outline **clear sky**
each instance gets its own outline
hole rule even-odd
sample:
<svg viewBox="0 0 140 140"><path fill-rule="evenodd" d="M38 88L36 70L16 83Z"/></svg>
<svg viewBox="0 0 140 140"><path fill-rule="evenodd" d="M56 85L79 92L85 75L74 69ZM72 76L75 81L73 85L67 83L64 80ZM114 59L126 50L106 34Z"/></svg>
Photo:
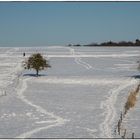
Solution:
<svg viewBox="0 0 140 140"><path fill-rule="evenodd" d="M140 2L0 2L0 46L37 46L60 45L65 45L70 43L75 44L79 43L82 44L86 44L94 42L101 42L110 40L115 41L129 40L133 41L137 38L140 38Z"/></svg>

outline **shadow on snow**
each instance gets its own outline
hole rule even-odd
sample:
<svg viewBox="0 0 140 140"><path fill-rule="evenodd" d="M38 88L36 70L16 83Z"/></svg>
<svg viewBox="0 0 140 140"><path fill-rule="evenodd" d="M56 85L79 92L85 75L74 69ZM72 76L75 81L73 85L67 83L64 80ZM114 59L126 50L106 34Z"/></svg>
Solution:
<svg viewBox="0 0 140 140"><path fill-rule="evenodd" d="M34 77L47 76L47 74L38 74L38 76L35 74L23 74L23 76L29 76Z"/></svg>

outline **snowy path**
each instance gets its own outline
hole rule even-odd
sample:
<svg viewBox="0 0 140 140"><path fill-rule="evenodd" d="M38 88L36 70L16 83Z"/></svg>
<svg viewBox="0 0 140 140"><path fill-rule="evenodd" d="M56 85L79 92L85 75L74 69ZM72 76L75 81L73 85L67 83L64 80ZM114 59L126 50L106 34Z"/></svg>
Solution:
<svg viewBox="0 0 140 140"><path fill-rule="evenodd" d="M14 79L16 79L16 75L18 75L18 74L21 70L21 61L20 57L19 59L15 61L14 59L18 59L12 55L19 49L17 48L10 48L6 50L5 53L1 54L0 59L2 59L1 63L0 64L0 74L1 72L0 79L0 95L3 95L4 92L8 92L6 91L8 86L12 84L13 84ZM11 61L12 60L14 61Z"/></svg>
<svg viewBox="0 0 140 140"><path fill-rule="evenodd" d="M40 106L37 105L33 103L27 99L26 98L24 95L24 92L27 88L27 81L32 80L32 78L29 78L25 79L20 79L21 81L20 80L21 87L19 87L19 89L17 91L18 98L19 98L25 103L34 108L35 108L38 113L42 113L48 116L53 119L55 120L48 120L50 121L46 120L47 121L43 122L43 124L46 123L50 123L45 126L41 126L43 127L36 128L32 130L19 135L20 136L15 137L18 138L28 138L32 136L32 134L39 132L39 131L48 129L52 127L60 126L67 122L68 120L62 118L58 116L54 115L54 113L48 112Z"/></svg>
<svg viewBox="0 0 140 140"><path fill-rule="evenodd" d="M119 95L121 91L128 87L132 85L134 85L138 82L135 80L127 79L128 82L125 82L125 84L122 84L118 87L110 90L109 93L109 98L108 96L107 100L101 102L101 109L104 109L104 113L103 114L105 117L104 123L103 121L100 125L101 137L106 138L113 138L113 128L112 130L113 122L116 120L114 120L116 116L116 110L114 106L117 100L117 96Z"/></svg>
<svg viewBox="0 0 140 140"><path fill-rule="evenodd" d="M21 83L21 88L19 88L18 92L17 90L18 98L20 99L25 103L34 108L35 108L38 113L42 113L48 116L53 119L55 120L49 120L38 122L35 123L39 123L43 124L43 125L42 127L36 128L31 130L27 132L25 132L16 137L17 138L29 138L34 134L42 130L46 130L53 127L60 126L66 123L66 121L70 121L68 120L67 120L53 114L54 113L47 112L47 110L46 110L40 106L37 105L33 103L27 99L26 98L23 94L24 92L27 88L27 82L33 79L31 78L26 78L28 79L21 80L20 85ZM51 80L52 82L56 80ZM43 80L39 81L42 82L42 81ZM45 124L46 124L45 127L44 124ZM65 82L64 80L64 82L63 85Z"/></svg>
<svg viewBox="0 0 140 140"><path fill-rule="evenodd" d="M83 61L80 56L81 56L84 55L79 53L79 55L78 53L79 57L74 56L76 55L76 54L75 50L73 48L67 47L66 47L70 52L73 57L74 57L74 61L79 65L80 65L89 70L90 69L92 69L92 66L89 64Z"/></svg>

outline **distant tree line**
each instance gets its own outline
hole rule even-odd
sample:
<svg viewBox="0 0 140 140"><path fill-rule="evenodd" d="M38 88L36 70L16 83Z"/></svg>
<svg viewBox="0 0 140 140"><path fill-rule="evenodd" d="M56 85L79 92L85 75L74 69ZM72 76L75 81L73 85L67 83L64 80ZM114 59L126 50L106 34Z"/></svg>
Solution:
<svg viewBox="0 0 140 140"><path fill-rule="evenodd" d="M97 46L140 46L140 40L138 39L135 40L135 42L131 42L131 41L121 41L121 42L113 42L113 41L104 42L100 44L96 44L95 43L93 45L97 45ZM92 45L92 44L91 44Z"/></svg>
<svg viewBox="0 0 140 140"><path fill-rule="evenodd" d="M138 39L136 39L135 42L129 41L122 41L118 42L110 41L105 42L98 44L100 43L93 43L85 45L78 44L72 45L73 44L68 44L68 46L140 46L140 40Z"/></svg>

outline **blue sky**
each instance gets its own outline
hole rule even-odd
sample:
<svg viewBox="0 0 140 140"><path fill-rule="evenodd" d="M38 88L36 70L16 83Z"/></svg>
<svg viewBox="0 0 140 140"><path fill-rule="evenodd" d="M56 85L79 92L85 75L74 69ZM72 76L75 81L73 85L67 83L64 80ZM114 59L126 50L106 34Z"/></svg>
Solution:
<svg viewBox="0 0 140 140"><path fill-rule="evenodd" d="M133 41L137 38L140 38L140 2L0 2L0 46L37 46L60 45L65 45L71 43L77 44L78 43L82 44L86 44L94 42L101 42L110 40L115 41L129 40Z"/></svg>

